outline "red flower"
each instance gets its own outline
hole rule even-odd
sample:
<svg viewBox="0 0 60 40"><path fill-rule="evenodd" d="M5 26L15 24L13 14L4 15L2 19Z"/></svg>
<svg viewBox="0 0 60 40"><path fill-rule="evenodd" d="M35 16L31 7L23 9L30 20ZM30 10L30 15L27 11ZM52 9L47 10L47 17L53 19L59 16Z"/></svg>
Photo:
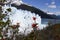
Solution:
<svg viewBox="0 0 60 40"><path fill-rule="evenodd" d="M37 26L37 22L36 24L32 24L32 27L36 27Z"/></svg>
<svg viewBox="0 0 60 40"><path fill-rule="evenodd" d="M2 40L4 40L3 38Z"/></svg>
<svg viewBox="0 0 60 40"><path fill-rule="evenodd" d="M3 38L2 40L7 40Z"/></svg>
<svg viewBox="0 0 60 40"><path fill-rule="evenodd" d="M36 17L33 17L33 20L36 20Z"/></svg>

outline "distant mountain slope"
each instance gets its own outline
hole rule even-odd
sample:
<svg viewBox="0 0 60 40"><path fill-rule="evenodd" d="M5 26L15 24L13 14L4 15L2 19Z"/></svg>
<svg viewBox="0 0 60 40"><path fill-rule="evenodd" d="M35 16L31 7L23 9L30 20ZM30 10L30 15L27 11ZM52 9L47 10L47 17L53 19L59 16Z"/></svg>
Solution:
<svg viewBox="0 0 60 40"><path fill-rule="evenodd" d="M26 5L27 4L22 4L18 6L14 4L11 4L11 6L16 7L18 9L27 10L37 14L40 14L38 15L42 17L41 18L53 19L60 19L58 18L57 17L46 13L39 9L32 6ZM4 6L3 5L5 4L0 2L0 5Z"/></svg>
<svg viewBox="0 0 60 40"><path fill-rule="evenodd" d="M51 16L52 15L47 14L41 10L36 8L32 6L29 6L25 4L22 4L18 6L14 4L12 4L12 6L17 8L18 9L27 10L35 13L40 15L42 19L43 18L53 19L57 19L56 18Z"/></svg>
<svg viewBox="0 0 60 40"><path fill-rule="evenodd" d="M60 15L57 15L57 18L60 19Z"/></svg>

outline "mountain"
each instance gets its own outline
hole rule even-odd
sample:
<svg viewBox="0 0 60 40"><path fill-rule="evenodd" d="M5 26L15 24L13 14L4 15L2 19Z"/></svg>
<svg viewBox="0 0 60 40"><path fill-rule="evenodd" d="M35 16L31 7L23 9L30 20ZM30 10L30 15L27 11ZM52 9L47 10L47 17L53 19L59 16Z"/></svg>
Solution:
<svg viewBox="0 0 60 40"><path fill-rule="evenodd" d="M53 16L46 13L39 9L32 6L26 5L27 4L22 4L18 6L14 4L13 4L10 6L16 7L18 9L27 10L32 12L33 13L40 14L38 15L42 17L41 18L53 19L57 19L55 15L53 18Z"/></svg>
<svg viewBox="0 0 60 40"><path fill-rule="evenodd" d="M59 20L60 20L60 15L58 15L52 14L51 17L53 17Z"/></svg>
<svg viewBox="0 0 60 40"><path fill-rule="evenodd" d="M15 4L11 4L12 7L16 7L18 9L27 10L32 12L33 13L40 14L38 15L42 17L41 18L53 19L57 19L57 17L46 13L39 9L33 6L27 5L28 4L23 4L19 5L19 6ZM0 4L1 5L3 6L5 4L1 3Z"/></svg>
<svg viewBox="0 0 60 40"><path fill-rule="evenodd" d="M60 19L60 15L57 15L57 18Z"/></svg>

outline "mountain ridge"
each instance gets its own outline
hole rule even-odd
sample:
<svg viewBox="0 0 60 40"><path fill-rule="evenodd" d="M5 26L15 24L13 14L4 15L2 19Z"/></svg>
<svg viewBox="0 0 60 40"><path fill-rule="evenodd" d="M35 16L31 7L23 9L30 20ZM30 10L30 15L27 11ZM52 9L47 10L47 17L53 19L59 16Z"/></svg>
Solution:
<svg viewBox="0 0 60 40"><path fill-rule="evenodd" d="M39 14L37 15L41 16L41 18L45 18L50 19L60 19L56 17L58 16L55 15L52 15L48 14L37 8L33 6L31 6L24 4L18 5L20 6L13 4L11 4L12 7L16 7L18 9L27 10L32 12L33 13ZM0 2L0 5L4 6L5 4ZM7 5L8 5L8 4L7 3Z"/></svg>
<svg viewBox="0 0 60 40"><path fill-rule="evenodd" d="M11 6L16 7L18 9L27 10L32 12L33 13L40 14L38 15L42 17L41 18L53 19L57 19L56 16L54 18L53 16L48 14L37 8L33 6L29 6L25 4L22 4L18 6L14 4L11 4Z"/></svg>

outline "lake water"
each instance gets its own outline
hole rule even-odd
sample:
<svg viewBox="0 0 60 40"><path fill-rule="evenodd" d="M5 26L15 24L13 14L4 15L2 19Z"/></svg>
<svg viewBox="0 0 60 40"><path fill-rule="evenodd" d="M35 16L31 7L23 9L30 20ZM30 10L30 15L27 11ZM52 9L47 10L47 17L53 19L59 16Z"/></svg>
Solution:
<svg viewBox="0 0 60 40"><path fill-rule="evenodd" d="M57 19L41 19L41 23L44 24L48 24L49 21L54 24L60 23L60 18L59 20Z"/></svg>
<svg viewBox="0 0 60 40"><path fill-rule="evenodd" d="M60 22L60 20L56 19L41 19L41 23L42 27L40 28L44 29L42 28L48 26L48 22L50 21L53 25L55 24L59 24Z"/></svg>

